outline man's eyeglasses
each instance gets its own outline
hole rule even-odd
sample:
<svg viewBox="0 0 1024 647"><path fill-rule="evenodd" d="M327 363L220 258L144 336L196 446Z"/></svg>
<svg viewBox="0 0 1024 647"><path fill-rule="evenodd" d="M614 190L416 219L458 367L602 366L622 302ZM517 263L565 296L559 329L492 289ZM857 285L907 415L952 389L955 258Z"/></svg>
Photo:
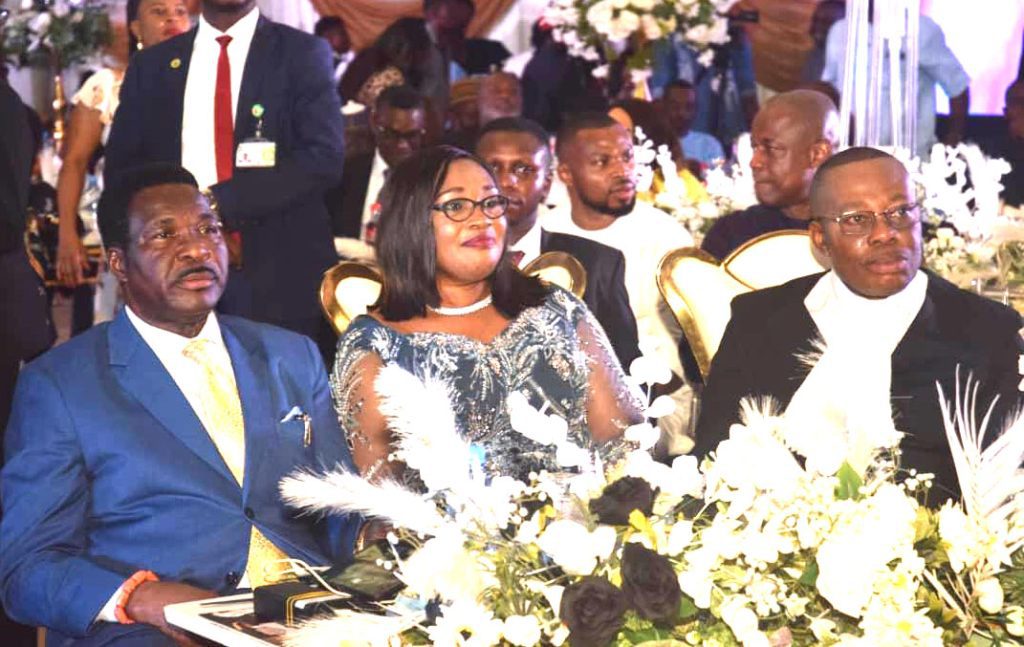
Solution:
<svg viewBox="0 0 1024 647"><path fill-rule="evenodd" d="M455 222L463 222L469 219L475 208L479 207L482 213L489 219L497 219L503 217L507 211L509 204L509 200L505 195L491 195L478 202L468 198L455 198L438 204L432 205L431 209L442 213L451 220Z"/></svg>
<svg viewBox="0 0 1024 647"><path fill-rule="evenodd" d="M837 223L841 234L851 236L865 236L873 230L879 217L884 218L888 226L896 230L907 230L920 221L919 205L915 203L902 205L881 212L863 211L855 211L844 213L838 216L818 218L819 221L831 221Z"/></svg>

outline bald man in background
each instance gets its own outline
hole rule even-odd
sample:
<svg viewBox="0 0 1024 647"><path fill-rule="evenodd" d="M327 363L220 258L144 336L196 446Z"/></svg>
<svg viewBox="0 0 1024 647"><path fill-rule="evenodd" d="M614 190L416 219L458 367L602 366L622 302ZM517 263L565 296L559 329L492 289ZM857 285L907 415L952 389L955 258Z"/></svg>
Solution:
<svg viewBox="0 0 1024 647"><path fill-rule="evenodd" d="M831 156L838 145L839 119L835 104L825 94L812 90L796 90L774 96L763 106L753 121L751 136L753 148L751 164L758 204L723 217L714 224L703 241L702 248L720 260L745 242L768 232L790 229L807 229L810 216L809 198L811 182L817 168Z"/></svg>

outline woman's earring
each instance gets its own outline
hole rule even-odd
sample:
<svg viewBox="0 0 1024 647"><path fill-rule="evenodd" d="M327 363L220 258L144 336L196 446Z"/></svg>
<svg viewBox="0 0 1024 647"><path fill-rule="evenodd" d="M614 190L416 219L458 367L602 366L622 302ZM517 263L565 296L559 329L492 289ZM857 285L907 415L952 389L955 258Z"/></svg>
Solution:
<svg viewBox="0 0 1024 647"><path fill-rule="evenodd" d="M136 49L138 50L142 50L143 49L143 45L141 41L138 41L136 45Z"/></svg>

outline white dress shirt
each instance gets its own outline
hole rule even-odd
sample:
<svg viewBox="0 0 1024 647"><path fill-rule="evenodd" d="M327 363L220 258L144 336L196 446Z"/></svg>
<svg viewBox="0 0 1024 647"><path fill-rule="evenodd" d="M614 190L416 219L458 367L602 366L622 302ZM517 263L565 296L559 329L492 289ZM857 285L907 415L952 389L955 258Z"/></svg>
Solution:
<svg viewBox="0 0 1024 647"><path fill-rule="evenodd" d="M664 212L639 200L630 214L615 219L609 226L599 230L587 230L580 227L571 219L571 209L553 209L544 211L541 224L547 231L565 233L589 239L621 251L625 259L625 282L630 304L637 321L639 338L642 347L650 347L658 356L667 360L677 375L684 375L678 356L678 343L682 333L672 314L664 303L657 285L658 265L664 255L673 250L693 245L692 236L678 221Z"/></svg>
<svg viewBox="0 0 1024 647"><path fill-rule="evenodd" d="M245 64L260 15L255 8L224 32L220 32L200 16L188 72L184 94L184 109L182 119L182 165L194 175L202 190L218 182L217 175L215 144L214 109L217 69L221 46L215 39L222 35L230 35L232 39L227 49L231 70L231 86L233 123L237 113L239 96Z"/></svg>
<svg viewBox="0 0 1024 647"><path fill-rule="evenodd" d="M383 187L385 180L384 176L388 166L380 155L379 151L375 151L368 182L361 219L361 238L365 240L366 227L373 217L373 206L378 200L380 191Z"/></svg>
<svg viewBox="0 0 1024 647"><path fill-rule="evenodd" d="M223 340L216 315L211 311L203 327L195 338L184 337L149 324L136 315L129 306L125 306L125 312L130 322L160 361L205 427L210 428L212 419L202 407L202 393L206 378L201 368L193 361L185 357L184 350L189 343L196 339L208 340L211 360L233 375L233 369L230 358ZM96 616L96 621L116 623L115 609L123 587L119 587ZM239 582L240 589L244 582Z"/></svg>
<svg viewBox="0 0 1024 647"><path fill-rule="evenodd" d="M542 252L541 246L542 240L542 229L539 219L530 230L517 242L509 246L510 252L522 252L523 256L518 264L520 268L524 267L537 258Z"/></svg>
<svg viewBox="0 0 1024 647"><path fill-rule="evenodd" d="M544 212L543 226L547 231L565 233L589 239L621 251L625 259L625 285L630 305L636 320L640 349L643 354L657 357L668 365L678 377L685 377L678 351L682 331L671 310L665 302L657 285L658 265L666 253L679 248L693 246L692 236L681 224L668 214L640 200L630 214L616 218L609 226L599 230L585 230L572 221L570 208L556 208ZM689 452L694 445L690 437L693 424L692 388L686 385L669 394L677 406L672 414L659 419L658 423L665 449L673 455Z"/></svg>

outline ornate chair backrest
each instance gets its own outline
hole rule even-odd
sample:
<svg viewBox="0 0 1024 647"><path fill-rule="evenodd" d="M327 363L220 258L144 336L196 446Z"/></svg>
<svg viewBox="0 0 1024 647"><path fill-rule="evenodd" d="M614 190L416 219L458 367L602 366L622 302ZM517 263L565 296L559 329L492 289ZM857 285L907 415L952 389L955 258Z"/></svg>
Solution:
<svg viewBox="0 0 1024 647"><path fill-rule="evenodd" d="M355 317L366 313L371 305L377 301L382 287L382 280L379 272L375 266L369 263L358 261L342 261L325 272L320 288L320 301L322 309L337 334L341 335Z"/></svg>
<svg viewBox="0 0 1024 647"><path fill-rule="evenodd" d="M706 378L731 315L731 300L739 294L778 285L793 279L827 269L814 254L807 231L787 230L762 235L741 246L720 263L712 256L697 248L683 248L669 253L661 261L658 279L659 288L686 336L702 375Z"/></svg>
<svg viewBox="0 0 1024 647"><path fill-rule="evenodd" d="M576 258L566 252L552 251L542 254L522 268L522 272L529 275L534 275L544 281L558 286L572 293L579 298L582 298L587 286L587 277L585 268Z"/></svg>
<svg viewBox="0 0 1024 647"><path fill-rule="evenodd" d="M355 317L366 313L379 297L382 287L382 278L375 264L363 261L342 261L325 272L320 287L320 301L322 310L337 334L341 336ZM586 273L581 263L569 254L562 252L548 252L541 255L521 271L525 273L535 275L545 281L559 286L581 298L586 288Z"/></svg>

